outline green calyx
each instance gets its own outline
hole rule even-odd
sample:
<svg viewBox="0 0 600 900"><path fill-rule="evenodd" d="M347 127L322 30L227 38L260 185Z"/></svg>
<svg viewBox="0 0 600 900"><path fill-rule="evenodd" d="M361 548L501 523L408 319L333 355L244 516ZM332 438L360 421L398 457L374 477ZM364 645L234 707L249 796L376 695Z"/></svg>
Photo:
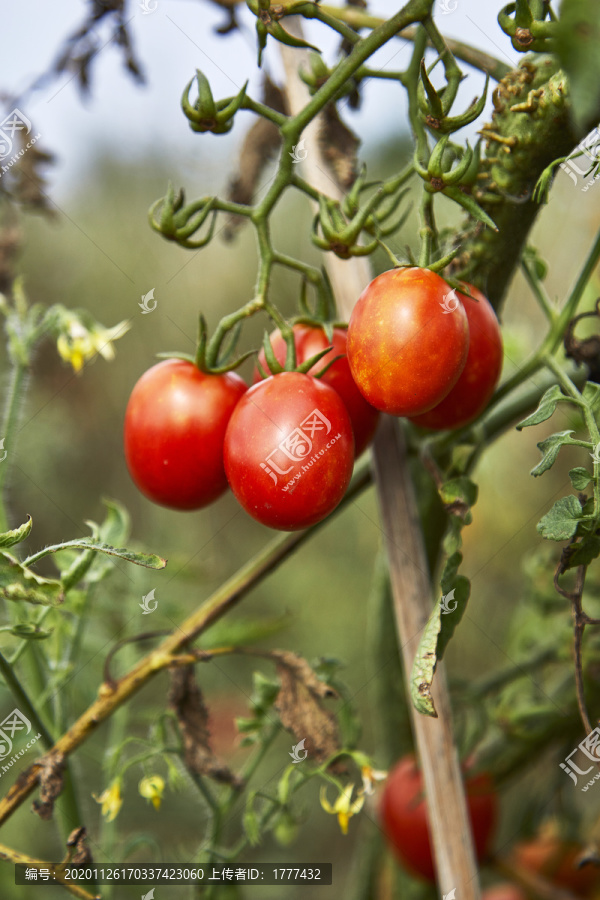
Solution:
<svg viewBox="0 0 600 900"><path fill-rule="evenodd" d="M319 198L319 210L314 219L311 237L313 243L321 249L331 251L343 259L371 254L376 248L381 238L398 230L410 212L410 208L403 213L399 220L391 220L408 191L401 189L413 172L412 166L400 177L396 177L385 182L366 182L366 168L364 166L347 194L340 203L322 195ZM358 240L362 232L374 239L364 244L359 244ZM377 188L368 199L362 202L362 193Z"/></svg>
<svg viewBox="0 0 600 900"><path fill-rule="evenodd" d="M176 192L170 183L165 197L158 200L151 206L149 213L149 221L152 228L169 240L173 240L187 248L200 248L206 246L213 237L217 211L215 207L215 198L210 197L202 198L189 205L185 205L185 196L183 190ZM192 240L192 235L200 230L210 216L210 221L208 229L204 237Z"/></svg>
<svg viewBox="0 0 600 900"><path fill-rule="evenodd" d="M272 6L270 0L247 0L247 6L257 18L256 27L258 46L258 64L260 68L262 61L262 56L269 35L281 43L291 47L318 50L318 48L300 38L295 37L285 30L278 20L286 15L294 15L295 9L304 6L303 2L280 3Z"/></svg>
<svg viewBox="0 0 600 900"><path fill-rule="evenodd" d="M546 52L553 49L553 41L557 33L557 21L544 21L546 16L550 14L546 5L537 3L526 0L517 0L517 2L510 3L501 10L498 16L498 22L504 33L511 37L512 47L519 52L525 52L529 51Z"/></svg>
<svg viewBox="0 0 600 900"><path fill-rule="evenodd" d="M199 133L210 132L217 134L224 134L231 130L235 114L246 98L247 81L236 96L215 102L212 93L208 80L201 70L196 70L196 76L185 87L181 100L181 105L184 113L188 119L192 130ZM194 80L197 85L198 95L196 102L192 104L189 96Z"/></svg>
<svg viewBox="0 0 600 900"><path fill-rule="evenodd" d="M420 110L424 118L425 123L433 132L441 134L449 134L454 132L476 120L481 114L485 106L490 74L486 72L486 80L484 90L480 98L476 97L468 108L461 115L451 116L447 114L450 108L447 86L437 91L429 79L429 73L437 63L439 59L427 70L424 60L421 60L420 78L417 95Z"/></svg>

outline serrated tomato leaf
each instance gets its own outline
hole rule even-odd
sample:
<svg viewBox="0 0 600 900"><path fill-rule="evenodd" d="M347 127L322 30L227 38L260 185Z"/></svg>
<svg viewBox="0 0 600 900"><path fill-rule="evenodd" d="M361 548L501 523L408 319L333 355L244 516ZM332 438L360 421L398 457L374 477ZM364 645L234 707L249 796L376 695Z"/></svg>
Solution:
<svg viewBox="0 0 600 900"><path fill-rule="evenodd" d="M587 535L580 541L567 549L571 551L568 556L567 560L566 569L573 568L583 565L587 566L600 555L600 536L596 535Z"/></svg>
<svg viewBox="0 0 600 900"><path fill-rule="evenodd" d="M464 613L470 594L470 582L466 577L456 574L463 557L460 553L456 552L447 560L441 580L442 595L437 601L423 632L415 657L411 677L411 693L413 704L420 713L433 717L437 716L431 693L431 687L437 664L441 659Z"/></svg>
<svg viewBox="0 0 600 900"><path fill-rule="evenodd" d="M562 541L570 539L575 533L582 514L582 509L579 499L572 494L559 499L537 524L537 530L543 537L549 540Z"/></svg>
<svg viewBox="0 0 600 900"><path fill-rule="evenodd" d="M44 578L22 564L17 558L6 552L0 552L0 597L13 601L22 600L36 605L57 606L63 602L64 598L63 586L59 580Z"/></svg>
<svg viewBox="0 0 600 900"><path fill-rule="evenodd" d="M535 477L539 476L552 467L558 456L560 449L563 445L576 444L570 437L574 430L567 430L552 435L537 444L538 449L542 452L542 460L532 469L530 474Z"/></svg>
<svg viewBox="0 0 600 900"><path fill-rule="evenodd" d="M30 533L33 525L31 516L27 516L27 521L22 525L12 530L0 534L0 548L7 548L25 540Z"/></svg>
<svg viewBox="0 0 600 900"><path fill-rule="evenodd" d="M582 467L575 467L569 471L569 477L574 488L581 491L585 489L592 480L592 476L586 468Z"/></svg>
<svg viewBox="0 0 600 900"><path fill-rule="evenodd" d="M539 424L551 417L555 410L559 401L568 399L563 393L559 385L552 385L544 394L540 400L537 409L524 420L517 424L516 429L520 431L524 428Z"/></svg>

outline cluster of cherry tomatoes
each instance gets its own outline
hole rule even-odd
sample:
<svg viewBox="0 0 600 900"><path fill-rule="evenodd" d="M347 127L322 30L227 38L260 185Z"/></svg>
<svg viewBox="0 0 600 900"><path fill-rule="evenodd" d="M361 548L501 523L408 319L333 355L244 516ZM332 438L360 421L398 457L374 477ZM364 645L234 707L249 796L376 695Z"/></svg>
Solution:
<svg viewBox="0 0 600 900"><path fill-rule="evenodd" d="M556 821L550 820L543 824L534 837L517 843L504 858L505 875L513 874L515 881L497 884L483 891L482 900L530 900L566 891L568 896L590 900L598 900L600 887L600 866L589 863L580 867L584 848L577 843L561 838ZM413 755L407 755L397 762L388 775L380 806L380 815L383 831L390 846L404 867L412 874L432 882L436 880L422 776ZM467 775L465 785L467 809L472 831L477 862L488 861L498 814L498 795L491 775L485 772L472 776Z"/></svg>
<svg viewBox="0 0 600 900"><path fill-rule="evenodd" d="M293 530L307 527L326 517L339 504L349 483L355 459L374 437L380 411L410 418L416 425L435 429L459 427L474 418L486 407L500 374L503 342L492 306L476 288L465 286L472 296L453 291L441 277L427 269L413 267L390 270L375 278L361 294L347 328L335 327L330 341L322 327L296 323L293 332L298 367L328 347L332 348L307 373L284 371L264 379L257 368L251 388L235 373L207 374L190 362L176 358L159 363L144 374L133 388L125 416L125 455L131 475L142 492L156 503L178 509L198 509L212 502L230 486L241 505L257 520L276 529ZM279 330L270 336L274 356L284 366L287 346ZM260 351L259 362L266 368L265 353Z"/></svg>

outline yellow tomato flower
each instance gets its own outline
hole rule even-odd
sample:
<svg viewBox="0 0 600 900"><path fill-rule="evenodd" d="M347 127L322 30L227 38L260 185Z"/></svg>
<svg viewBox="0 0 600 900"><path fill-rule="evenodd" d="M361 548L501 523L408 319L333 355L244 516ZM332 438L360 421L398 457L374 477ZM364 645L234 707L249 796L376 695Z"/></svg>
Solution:
<svg viewBox="0 0 600 900"><path fill-rule="evenodd" d="M102 814L108 822L112 822L118 814L121 808L123 801L121 793L121 779L117 778L111 784L99 797L94 794L91 795L97 802L102 804Z"/></svg>
<svg viewBox="0 0 600 900"><path fill-rule="evenodd" d="M158 775L152 775L142 779L139 784L139 792L141 796L151 801L156 810L160 809L161 802L165 787L164 779Z"/></svg>
<svg viewBox="0 0 600 900"><path fill-rule="evenodd" d="M63 318L62 325L62 330L57 339L57 349L62 359L71 364L75 372L79 372L86 361L93 358L98 353L108 360L112 360L115 356L113 343L116 339L124 335L130 328L130 323L125 320L111 328L105 328L97 323L88 327L75 315Z"/></svg>
<svg viewBox="0 0 600 900"><path fill-rule="evenodd" d="M386 771L373 769L370 765L366 764L361 767L362 784L363 782L362 793L369 795L374 794L374 782L385 780L388 774Z"/></svg>
<svg viewBox="0 0 600 900"><path fill-rule="evenodd" d="M321 787L320 796L320 802L323 809L330 814L337 815L341 831L344 835L348 833L348 827L349 819L360 811L364 805L365 799L364 793L359 794L354 801L352 795L354 788L354 784L348 784L340 793L333 806L329 802L326 791L327 791L325 784Z"/></svg>

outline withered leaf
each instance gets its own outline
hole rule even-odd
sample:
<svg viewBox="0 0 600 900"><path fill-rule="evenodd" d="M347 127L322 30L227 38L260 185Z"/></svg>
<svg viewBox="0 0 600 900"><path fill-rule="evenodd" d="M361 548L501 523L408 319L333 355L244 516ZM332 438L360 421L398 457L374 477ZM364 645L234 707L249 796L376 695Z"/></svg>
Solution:
<svg viewBox="0 0 600 900"><path fill-rule="evenodd" d="M235 7L240 5L244 0L212 0L213 3L226 10L228 15L227 19L223 25L216 28L215 31L219 34L224 35L237 28L238 25L235 14Z"/></svg>
<svg viewBox="0 0 600 900"><path fill-rule="evenodd" d="M239 204L251 204L261 175L281 143L279 130L273 123L259 116L247 133L241 148L237 165L239 171L229 184L228 199ZM282 91L266 76L263 86L263 101L266 105L279 112L285 112L285 104ZM231 215L223 232L225 240L231 240L244 221L243 217Z"/></svg>
<svg viewBox="0 0 600 900"><path fill-rule="evenodd" d="M319 133L319 142L324 159L328 162L340 186L346 188L351 186L357 175L357 153L360 142L356 135L342 120L339 115L335 104L328 104L323 111L323 123Z"/></svg>
<svg viewBox="0 0 600 900"><path fill-rule="evenodd" d="M8 224L0 230L0 293L9 295L15 275L15 264L16 258L21 248L22 240L22 231L16 224Z"/></svg>
<svg viewBox="0 0 600 900"><path fill-rule="evenodd" d="M86 843L87 839L86 827L82 826L73 830L69 835L66 842L69 850L65 861L75 865L84 865L93 863L93 858L90 850Z"/></svg>
<svg viewBox="0 0 600 900"><path fill-rule="evenodd" d="M333 713L322 706L322 700L330 698L338 698L337 692L318 677L305 659L291 651L272 651L269 655L275 663L281 686L275 703L275 707L285 728L292 732L298 741L305 740L305 748L308 752L308 756L321 763L341 749L337 719Z"/></svg>
<svg viewBox="0 0 600 900"><path fill-rule="evenodd" d="M193 666L185 666L171 671L171 684L168 697L168 708L174 711L178 723L184 746L184 763L190 772L200 775L205 775L219 782L230 784L239 788L243 783L236 774L229 769L227 765L215 756L210 745L209 714L196 680Z"/></svg>
<svg viewBox="0 0 600 900"><path fill-rule="evenodd" d="M44 820L51 820L53 812L54 801L62 792L64 780L63 773L66 758L61 754L48 754L35 766L39 769L38 780L40 788L40 799L33 802L32 809Z"/></svg>

